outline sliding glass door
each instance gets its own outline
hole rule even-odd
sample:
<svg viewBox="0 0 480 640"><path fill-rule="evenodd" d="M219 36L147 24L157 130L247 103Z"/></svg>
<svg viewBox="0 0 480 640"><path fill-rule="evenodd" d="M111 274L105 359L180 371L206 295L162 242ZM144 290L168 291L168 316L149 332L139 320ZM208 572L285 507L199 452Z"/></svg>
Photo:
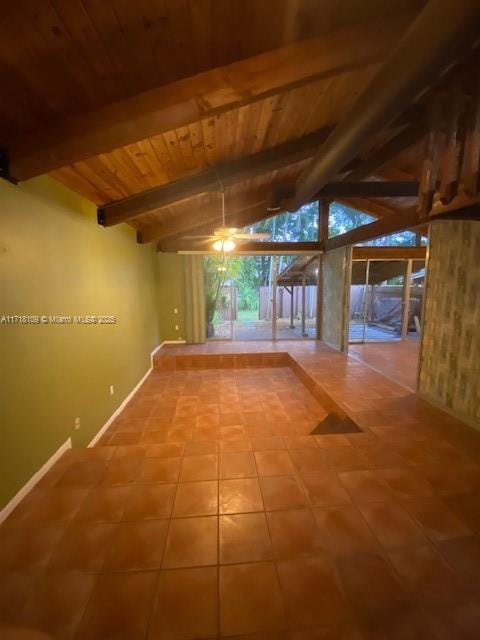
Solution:
<svg viewBox="0 0 480 640"><path fill-rule="evenodd" d="M317 307L318 256L288 256L266 255L224 257L218 256L206 256L204 260L207 325L207 338L211 340L233 340L242 341L255 340L316 339Z"/></svg>
<svg viewBox="0 0 480 640"><path fill-rule="evenodd" d="M423 282L425 267L424 261L408 259L388 260L352 260L349 317L349 343L388 342L410 338L414 339L419 336L421 321L421 311L423 292Z"/></svg>
<svg viewBox="0 0 480 640"><path fill-rule="evenodd" d="M205 256L204 261L207 323L207 340L272 340L274 315L273 306L277 261L276 256Z"/></svg>

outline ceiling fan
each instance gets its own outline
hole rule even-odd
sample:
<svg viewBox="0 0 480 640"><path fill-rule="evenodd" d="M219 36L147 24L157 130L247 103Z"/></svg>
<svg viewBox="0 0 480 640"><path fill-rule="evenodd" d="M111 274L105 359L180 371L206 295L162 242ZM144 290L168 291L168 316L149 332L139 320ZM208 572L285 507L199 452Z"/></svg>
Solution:
<svg viewBox="0 0 480 640"><path fill-rule="evenodd" d="M223 253L227 253L233 251L239 243L251 240L266 240L270 238L270 233L263 233L245 232L238 228L232 227L227 227L225 221L225 194L223 188L221 192L222 204L222 226L215 229L212 235L202 236L187 236L188 239L197 239L202 240L206 243L212 242L212 248L216 251Z"/></svg>

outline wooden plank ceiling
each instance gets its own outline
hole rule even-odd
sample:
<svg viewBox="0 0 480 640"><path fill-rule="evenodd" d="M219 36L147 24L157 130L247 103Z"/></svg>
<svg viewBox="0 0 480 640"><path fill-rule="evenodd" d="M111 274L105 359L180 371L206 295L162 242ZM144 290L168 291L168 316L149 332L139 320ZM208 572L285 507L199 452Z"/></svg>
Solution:
<svg viewBox="0 0 480 640"><path fill-rule="evenodd" d="M76 121L86 127L96 113L115 113L116 106L145 93L217 69L306 41L322 42L345 29L352 29L352 51L344 45L346 59L330 74L313 71L296 84L290 80L285 87L262 94L261 88L222 108L207 115L155 135L141 136L146 129L134 119L125 135L135 142L110 148L85 158L80 154L50 172L53 177L100 206L123 199L288 142L337 123L344 116L360 91L364 88L395 39L387 35L379 55L367 49L359 67L346 58L361 54L360 48L373 47L371 34L379 20L392 27L397 39L425 2L419 0L243 0L46 0L18 0L3 7L0 25L0 79L3 87L0 105L0 145L11 151L12 161L35 140L39 141L61 124L68 132ZM174 237L210 226L219 220L220 201L218 192L211 191L146 212L128 221L149 240ZM304 163L298 162L227 187L226 195L227 210L243 221L266 217L264 203L272 185L295 179ZM419 180L422 147L415 144L374 174L389 180ZM416 198L354 199L344 200L378 217L415 206ZM372 148L386 140L383 131ZM201 84L194 99L201 104ZM42 147L28 151L41 155Z"/></svg>

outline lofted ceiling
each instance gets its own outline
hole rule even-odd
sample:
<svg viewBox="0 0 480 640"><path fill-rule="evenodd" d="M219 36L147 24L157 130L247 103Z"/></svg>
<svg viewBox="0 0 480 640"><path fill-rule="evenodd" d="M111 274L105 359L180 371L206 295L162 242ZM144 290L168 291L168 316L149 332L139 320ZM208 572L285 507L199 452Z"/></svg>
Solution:
<svg viewBox="0 0 480 640"><path fill-rule="evenodd" d="M184 181L224 167L308 136L334 127L343 118L385 58L425 3L421 0L255 0L42 0L19 0L3 7L0 25L0 74L3 95L0 104L0 144L10 155L13 178L25 179L45 172L102 208L145 192ZM124 219L139 231L139 240L146 242L162 240L172 242L192 233L206 232L219 222L220 210L219 187L210 186ZM267 217L266 201L273 186L295 180L314 151L285 163L259 165L258 175L243 174L226 185L226 205L230 223L242 226ZM424 147L419 137L365 177L395 181L419 181ZM346 197L337 199L380 218L416 207L417 197L376 198ZM381 131L356 160L358 166L403 130L396 125L390 131Z"/></svg>
<svg viewBox="0 0 480 640"><path fill-rule="evenodd" d="M0 138L6 140L42 125L135 95L148 89L237 61L308 38L327 33L345 26L356 25L418 8L421 3L412 0L293 0L102 0L19 0L3 4L0 25L0 68L2 88Z"/></svg>
<svg viewBox="0 0 480 640"><path fill-rule="evenodd" d="M52 175L69 186L80 182L85 195L89 189L88 197L98 204L105 204L190 175L231 160L252 155L264 149L274 147L288 140L299 138L326 125L335 124L346 111L359 91L366 85L376 65L371 65L360 72L352 72L311 83L304 87L287 91L188 125L138 142L88 160L55 171Z"/></svg>

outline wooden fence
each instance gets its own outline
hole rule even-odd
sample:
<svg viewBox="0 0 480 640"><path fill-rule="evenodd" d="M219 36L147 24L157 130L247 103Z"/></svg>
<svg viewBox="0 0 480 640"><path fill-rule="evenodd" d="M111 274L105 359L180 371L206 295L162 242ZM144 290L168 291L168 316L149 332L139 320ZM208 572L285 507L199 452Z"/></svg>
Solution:
<svg viewBox="0 0 480 640"><path fill-rule="evenodd" d="M292 296L284 287L277 287L277 318L290 318ZM270 300L272 293L271 289L265 286L259 288L259 319L263 320L270 319L271 315ZM316 303L317 289L315 285L305 287L305 318L314 318L316 315ZM302 309L302 286L293 286L293 306L294 318L300 318Z"/></svg>

